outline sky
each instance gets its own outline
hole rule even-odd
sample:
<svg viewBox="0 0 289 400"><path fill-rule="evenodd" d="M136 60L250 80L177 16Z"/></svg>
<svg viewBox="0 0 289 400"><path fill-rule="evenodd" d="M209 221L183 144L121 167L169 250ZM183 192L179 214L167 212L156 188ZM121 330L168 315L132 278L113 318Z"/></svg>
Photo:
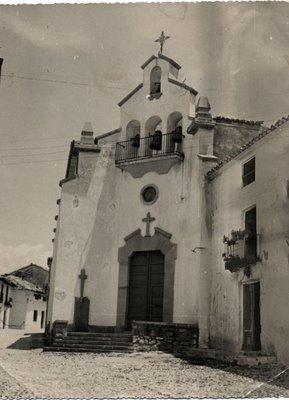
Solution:
<svg viewBox="0 0 289 400"><path fill-rule="evenodd" d="M214 116L220 115L238 118L263 120L268 125L289 112L289 3L278 2L242 3L157 3L73 5L36 5L0 6L0 57L4 58L0 89L0 274L33 262L45 266L47 257L52 255L53 228L56 224L54 218L58 210L56 201L60 196L59 180L64 178L70 141L79 138L84 122L91 122L96 135L119 127L119 109L117 104L125 95L142 81L141 64L159 49L155 40L163 29L170 38L165 45L163 53L181 64L180 79L192 86L202 95L209 98Z"/></svg>

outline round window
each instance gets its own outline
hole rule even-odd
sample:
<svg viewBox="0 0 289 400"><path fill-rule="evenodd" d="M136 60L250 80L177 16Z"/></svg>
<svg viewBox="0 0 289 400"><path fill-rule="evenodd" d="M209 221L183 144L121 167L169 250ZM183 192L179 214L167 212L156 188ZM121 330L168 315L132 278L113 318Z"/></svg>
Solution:
<svg viewBox="0 0 289 400"><path fill-rule="evenodd" d="M142 189L141 194L142 200L143 200L145 204L153 204L157 199L158 195L158 191L156 187L151 185L147 185L149 186L146 186Z"/></svg>

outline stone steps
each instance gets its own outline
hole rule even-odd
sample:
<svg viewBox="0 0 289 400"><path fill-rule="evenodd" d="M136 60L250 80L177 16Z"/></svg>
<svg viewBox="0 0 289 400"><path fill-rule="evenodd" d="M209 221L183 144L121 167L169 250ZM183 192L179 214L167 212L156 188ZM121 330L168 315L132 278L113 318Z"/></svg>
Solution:
<svg viewBox="0 0 289 400"><path fill-rule="evenodd" d="M56 344L60 344L59 345L65 344L69 345L70 344L78 344L89 345L93 344L102 345L127 345L131 344L131 340L122 340L120 337L118 340L102 339L94 339L86 340L88 339L83 340L73 339L62 339L58 338L54 340L55 345Z"/></svg>
<svg viewBox="0 0 289 400"><path fill-rule="evenodd" d="M91 337L95 338L98 337L105 338L103 337L116 338L120 337L122 338L126 337L131 339L132 335L130 332L118 333L105 333L81 332L68 332L66 337ZM62 336L61 334L57 334L56 337L58 336Z"/></svg>
<svg viewBox="0 0 289 400"><path fill-rule="evenodd" d="M63 348L72 348L70 349L76 348L95 349L99 349L99 350L103 349L104 351L107 350L123 350L132 348L132 344L126 345L107 345L95 344L91 344L73 343L75 344L67 343L60 344L58 343L53 343L52 347Z"/></svg>
<svg viewBox="0 0 289 400"><path fill-rule="evenodd" d="M89 349L81 347L72 348L51 346L47 346L43 348L43 351L56 352L68 352L87 353L131 353L134 351L130 349L117 350L113 349L111 350L105 349L107 350L99 349Z"/></svg>
<svg viewBox="0 0 289 400"><path fill-rule="evenodd" d="M57 351L80 352L93 352L97 353L118 352L132 352L133 350L132 335L129 333L98 333L70 332L65 336L57 333L54 339L52 345L44 347L44 351Z"/></svg>

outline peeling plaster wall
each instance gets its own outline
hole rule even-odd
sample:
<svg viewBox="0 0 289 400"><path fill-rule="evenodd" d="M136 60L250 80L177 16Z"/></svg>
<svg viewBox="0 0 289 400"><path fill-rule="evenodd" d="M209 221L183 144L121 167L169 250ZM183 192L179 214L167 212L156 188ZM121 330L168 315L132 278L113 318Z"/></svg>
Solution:
<svg viewBox="0 0 289 400"><path fill-rule="evenodd" d="M93 311L93 301L98 302L98 293L97 289L101 281L95 282L94 270L103 268L103 260L95 259L91 262L91 250L96 246L103 250L112 246L114 225L113 218L116 210L111 205L115 203L113 197L117 189L117 180L115 176L121 172L113 166L109 149L103 148L100 154L82 152L79 156L79 177L63 185L56 238L55 239L55 251L51 274L50 288L51 292L49 307L49 320L68 320L72 324L74 312L74 298L80 295L80 282L78 275L83 267L89 276L86 282L84 295L89 297L92 302L91 307ZM110 265L109 254L103 253L106 257L106 264ZM108 319L111 324L111 312L107 310ZM103 240L99 240L99 235L103 235ZM109 279L115 279L112 273ZM113 167L113 173L109 173ZM107 215L107 221L103 221ZM109 286L109 280L105 283Z"/></svg>
<svg viewBox="0 0 289 400"><path fill-rule="evenodd" d="M268 135L220 169L215 179L207 184L211 186L212 198L212 267L210 335L212 347L228 349L239 351L242 346L243 335L242 294L242 283L260 279L261 293L261 343L263 352L276 353L281 362L289 362L288 332L289 328L289 315L288 311L289 297L289 247L285 240L289 235L289 201L287 193L287 186L289 166L289 124L287 123ZM263 260L252 267L252 274L250 278L245 277L243 271L233 273L225 270L222 254L224 249L222 241L223 235L229 235L232 229L244 228L244 211L256 204L257 211L258 253ZM256 178L254 182L242 188L242 164L253 156L256 158Z"/></svg>

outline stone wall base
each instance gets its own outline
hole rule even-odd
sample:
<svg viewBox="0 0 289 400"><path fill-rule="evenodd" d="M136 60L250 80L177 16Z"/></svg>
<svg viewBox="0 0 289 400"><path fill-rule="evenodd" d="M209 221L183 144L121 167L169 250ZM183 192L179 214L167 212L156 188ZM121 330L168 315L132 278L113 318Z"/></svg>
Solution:
<svg viewBox="0 0 289 400"><path fill-rule="evenodd" d="M199 334L197 325L159 322L135 321L132 323L133 345L134 351L142 352L143 351L163 351L173 353L185 354L189 349L198 347L198 338Z"/></svg>

